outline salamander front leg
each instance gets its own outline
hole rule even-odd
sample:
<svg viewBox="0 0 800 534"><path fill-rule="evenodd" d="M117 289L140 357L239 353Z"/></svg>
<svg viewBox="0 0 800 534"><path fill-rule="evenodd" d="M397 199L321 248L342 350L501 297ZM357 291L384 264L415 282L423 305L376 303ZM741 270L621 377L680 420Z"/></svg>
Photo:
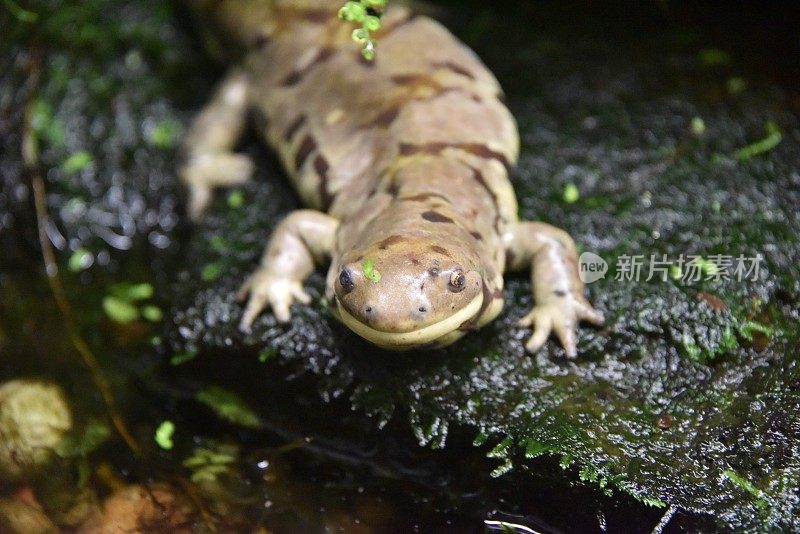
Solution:
<svg viewBox="0 0 800 534"><path fill-rule="evenodd" d="M331 254L339 224L338 220L318 211L310 210L298 210L291 213L277 226L268 243L259 267L245 282L239 292L239 298L244 300L249 294L249 299L240 323L240 330L249 331L253 322L260 312L266 308L271 308L278 322L287 322L290 318L290 306L296 300L304 304L310 303L311 299L303 288L303 282L313 271L316 264L323 262Z"/></svg>
<svg viewBox="0 0 800 534"><path fill-rule="evenodd" d="M578 256L574 242L566 232L544 223L521 222L514 225L503 237L509 254L508 270L520 270L531 267L535 305L532 311L520 320L519 325L527 327L533 326L534 332L526 344L527 351L536 352L554 330L570 359L577 356L575 331L580 320L585 320L598 325L604 322L603 315L592 307L583 294L583 284L578 275Z"/></svg>
<svg viewBox="0 0 800 534"><path fill-rule="evenodd" d="M237 154L232 151L242 134L246 121L248 102L248 84L246 75L234 71L223 80L212 99L194 120L183 142L183 164L179 170L179 176L188 189L188 213L192 220L198 220L211 201L213 188L242 184L249 179L253 171L253 163L249 157L243 154Z"/></svg>

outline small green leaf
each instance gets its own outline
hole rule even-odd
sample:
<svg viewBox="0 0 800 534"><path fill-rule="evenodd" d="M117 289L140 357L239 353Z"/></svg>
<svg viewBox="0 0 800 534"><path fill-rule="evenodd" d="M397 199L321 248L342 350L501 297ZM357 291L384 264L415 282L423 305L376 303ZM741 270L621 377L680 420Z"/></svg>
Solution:
<svg viewBox="0 0 800 534"><path fill-rule="evenodd" d="M513 462L510 460L506 460L506 461L489 473L491 478L497 478L509 472L513 469Z"/></svg>
<svg viewBox="0 0 800 534"><path fill-rule="evenodd" d="M170 358L169 363L174 366L177 366L190 361L197 357L198 353L195 351L184 351L176 353Z"/></svg>
<svg viewBox="0 0 800 534"><path fill-rule="evenodd" d="M719 66L728 64L731 60L731 57L729 53L720 49L712 48L701 50L698 56L699 60L704 64L708 66Z"/></svg>
<svg viewBox="0 0 800 534"><path fill-rule="evenodd" d="M272 359L278 355L278 350L274 347L267 347L260 351L258 358L259 363L264 363L269 360Z"/></svg>
<svg viewBox="0 0 800 534"><path fill-rule="evenodd" d="M486 456L490 458L504 458L508 457L509 448L510 449L514 442L512 438L508 436L495 446L492 450L488 452Z"/></svg>
<svg viewBox="0 0 800 534"><path fill-rule="evenodd" d="M169 420L164 420L157 428L154 435L155 442L164 450L170 450L173 448L174 444L172 439L176 428L173 422Z"/></svg>
<svg viewBox="0 0 800 534"><path fill-rule="evenodd" d="M375 58L375 54L374 45L372 41L368 40L365 46L361 51L362 56L368 61L373 61Z"/></svg>
<svg viewBox="0 0 800 534"><path fill-rule="evenodd" d="M692 134L697 137L701 137L705 133L706 127L704 120L700 117L693 117L690 124L690 129Z"/></svg>
<svg viewBox="0 0 800 534"><path fill-rule="evenodd" d="M245 198L244 193L240 190L234 190L229 193L227 197L227 203L229 207L233 209L237 209L241 207L244 203Z"/></svg>
<svg viewBox="0 0 800 534"><path fill-rule="evenodd" d="M340 9L339 14L340 18L352 22L362 22L367 15L366 8L359 2L353 1L349 1Z"/></svg>
<svg viewBox="0 0 800 534"><path fill-rule="evenodd" d="M146 305L141 308L141 315L147 320L153 322L157 322L161 321L163 317L163 313L161 309L154 305Z"/></svg>
<svg viewBox="0 0 800 534"><path fill-rule="evenodd" d="M180 123L172 118L161 120L150 132L148 136L148 140L157 147L163 149L167 149L175 146L182 133L182 127Z"/></svg>
<svg viewBox="0 0 800 534"><path fill-rule="evenodd" d="M94 260L93 254L84 248L78 248L73 252L68 261L68 269L72 272L79 272L86 269L91 266Z"/></svg>
<svg viewBox="0 0 800 534"><path fill-rule="evenodd" d="M92 155L86 151L78 151L67 158L63 163L61 167L64 173L71 174L78 172L82 170L92 163L93 159Z"/></svg>
<svg viewBox="0 0 800 534"><path fill-rule="evenodd" d="M363 28L357 28L352 31L351 37L355 42L363 44L367 42L369 38L368 32Z"/></svg>
<svg viewBox="0 0 800 534"><path fill-rule="evenodd" d="M210 386L199 391L196 395L196 399L210 408L221 418L230 422L249 428L257 428L261 426L262 422L256 413L248 406L241 399L238 395L230 391L217 386Z"/></svg>
<svg viewBox="0 0 800 534"><path fill-rule="evenodd" d="M525 457L528 459L532 459L540 456L547 453L553 452L554 448L550 445L545 444L540 442L533 439L529 439L526 443L525 452Z"/></svg>
<svg viewBox="0 0 800 534"><path fill-rule="evenodd" d="M135 321L139 318L139 311L135 306L128 302L113 296L105 296L102 302L102 307L109 318L118 323L129 323Z"/></svg>
<svg viewBox="0 0 800 534"><path fill-rule="evenodd" d="M575 184L569 183L564 188L563 195L563 199L565 203L570 204L575 203L579 198L580 194L578 189Z"/></svg>
<svg viewBox="0 0 800 534"><path fill-rule="evenodd" d="M376 269L375 270L374 261L372 258L365 258L362 263L362 271L365 277L372 282L377 284L381 278L380 272Z"/></svg>
<svg viewBox="0 0 800 534"><path fill-rule="evenodd" d="M203 267L200 274L203 281L210 282L216 280L222 274L222 269L220 265L216 263L210 263Z"/></svg>
<svg viewBox="0 0 800 534"><path fill-rule="evenodd" d="M761 140L746 146L736 151L735 157L740 160L746 160L758 155L765 153L771 150L781 143L782 139L782 134L778 125L771 121L768 121L765 126L767 136Z"/></svg>
<svg viewBox="0 0 800 534"><path fill-rule="evenodd" d="M364 22L364 27L367 31L372 32L378 31L382 26L380 18L372 15L367 16Z"/></svg>
<svg viewBox="0 0 800 534"><path fill-rule="evenodd" d="M129 283L125 282L112 285L109 290L109 293L118 299L123 301L130 302L145 300L151 298L154 294L154 289L152 285L146 282L142 283Z"/></svg>

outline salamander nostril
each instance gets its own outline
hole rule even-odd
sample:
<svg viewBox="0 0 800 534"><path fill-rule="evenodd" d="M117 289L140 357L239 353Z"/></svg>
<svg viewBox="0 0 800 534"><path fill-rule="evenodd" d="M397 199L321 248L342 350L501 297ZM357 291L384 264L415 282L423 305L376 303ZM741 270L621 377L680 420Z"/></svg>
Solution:
<svg viewBox="0 0 800 534"><path fill-rule="evenodd" d="M424 313L427 311L427 308L423 306L422 306L418 308L418 310L419 312Z"/></svg>
<svg viewBox="0 0 800 534"><path fill-rule="evenodd" d="M370 313L374 310L373 309L371 306L367 306L365 310L365 312L369 314Z"/></svg>

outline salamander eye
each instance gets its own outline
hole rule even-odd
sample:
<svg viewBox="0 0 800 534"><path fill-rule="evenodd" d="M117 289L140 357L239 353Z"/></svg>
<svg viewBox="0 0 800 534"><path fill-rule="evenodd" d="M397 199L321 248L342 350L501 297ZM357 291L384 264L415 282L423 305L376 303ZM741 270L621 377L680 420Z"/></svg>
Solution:
<svg viewBox="0 0 800 534"><path fill-rule="evenodd" d="M339 278L339 282L343 290L348 293L354 289L355 285L350 274L349 270L345 268L340 273Z"/></svg>
<svg viewBox="0 0 800 534"><path fill-rule="evenodd" d="M456 269L451 273L448 288L454 292L458 292L464 289L465 284L466 280L464 274L460 269Z"/></svg>

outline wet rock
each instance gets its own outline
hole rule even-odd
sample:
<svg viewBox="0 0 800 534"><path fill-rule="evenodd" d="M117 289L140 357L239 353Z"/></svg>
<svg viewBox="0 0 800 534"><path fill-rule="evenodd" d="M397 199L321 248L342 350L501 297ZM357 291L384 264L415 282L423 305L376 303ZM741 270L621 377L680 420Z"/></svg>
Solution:
<svg viewBox="0 0 800 534"><path fill-rule="evenodd" d="M57 528L44 512L38 504L34 503L26 502L20 499L10 498L0 499L0 532L6 532L24 534L50 534L58 532Z"/></svg>
<svg viewBox="0 0 800 534"><path fill-rule="evenodd" d="M77 531L81 534L101 534L141 532L146 533L195 533L198 526L193 509L186 499L168 485L160 483L145 485L133 485L124 487L116 491L105 500L101 510L88 519Z"/></svg>
<svg viewBox="0 0 800 534"><path fill-rule="evenodd" d="M50 383L31 380L12 380L0 385L0 477L9 480L17 480L33 474L47 465L52 458L55 450L72 427L72 416L68 401L59 387Z"/></svg>

